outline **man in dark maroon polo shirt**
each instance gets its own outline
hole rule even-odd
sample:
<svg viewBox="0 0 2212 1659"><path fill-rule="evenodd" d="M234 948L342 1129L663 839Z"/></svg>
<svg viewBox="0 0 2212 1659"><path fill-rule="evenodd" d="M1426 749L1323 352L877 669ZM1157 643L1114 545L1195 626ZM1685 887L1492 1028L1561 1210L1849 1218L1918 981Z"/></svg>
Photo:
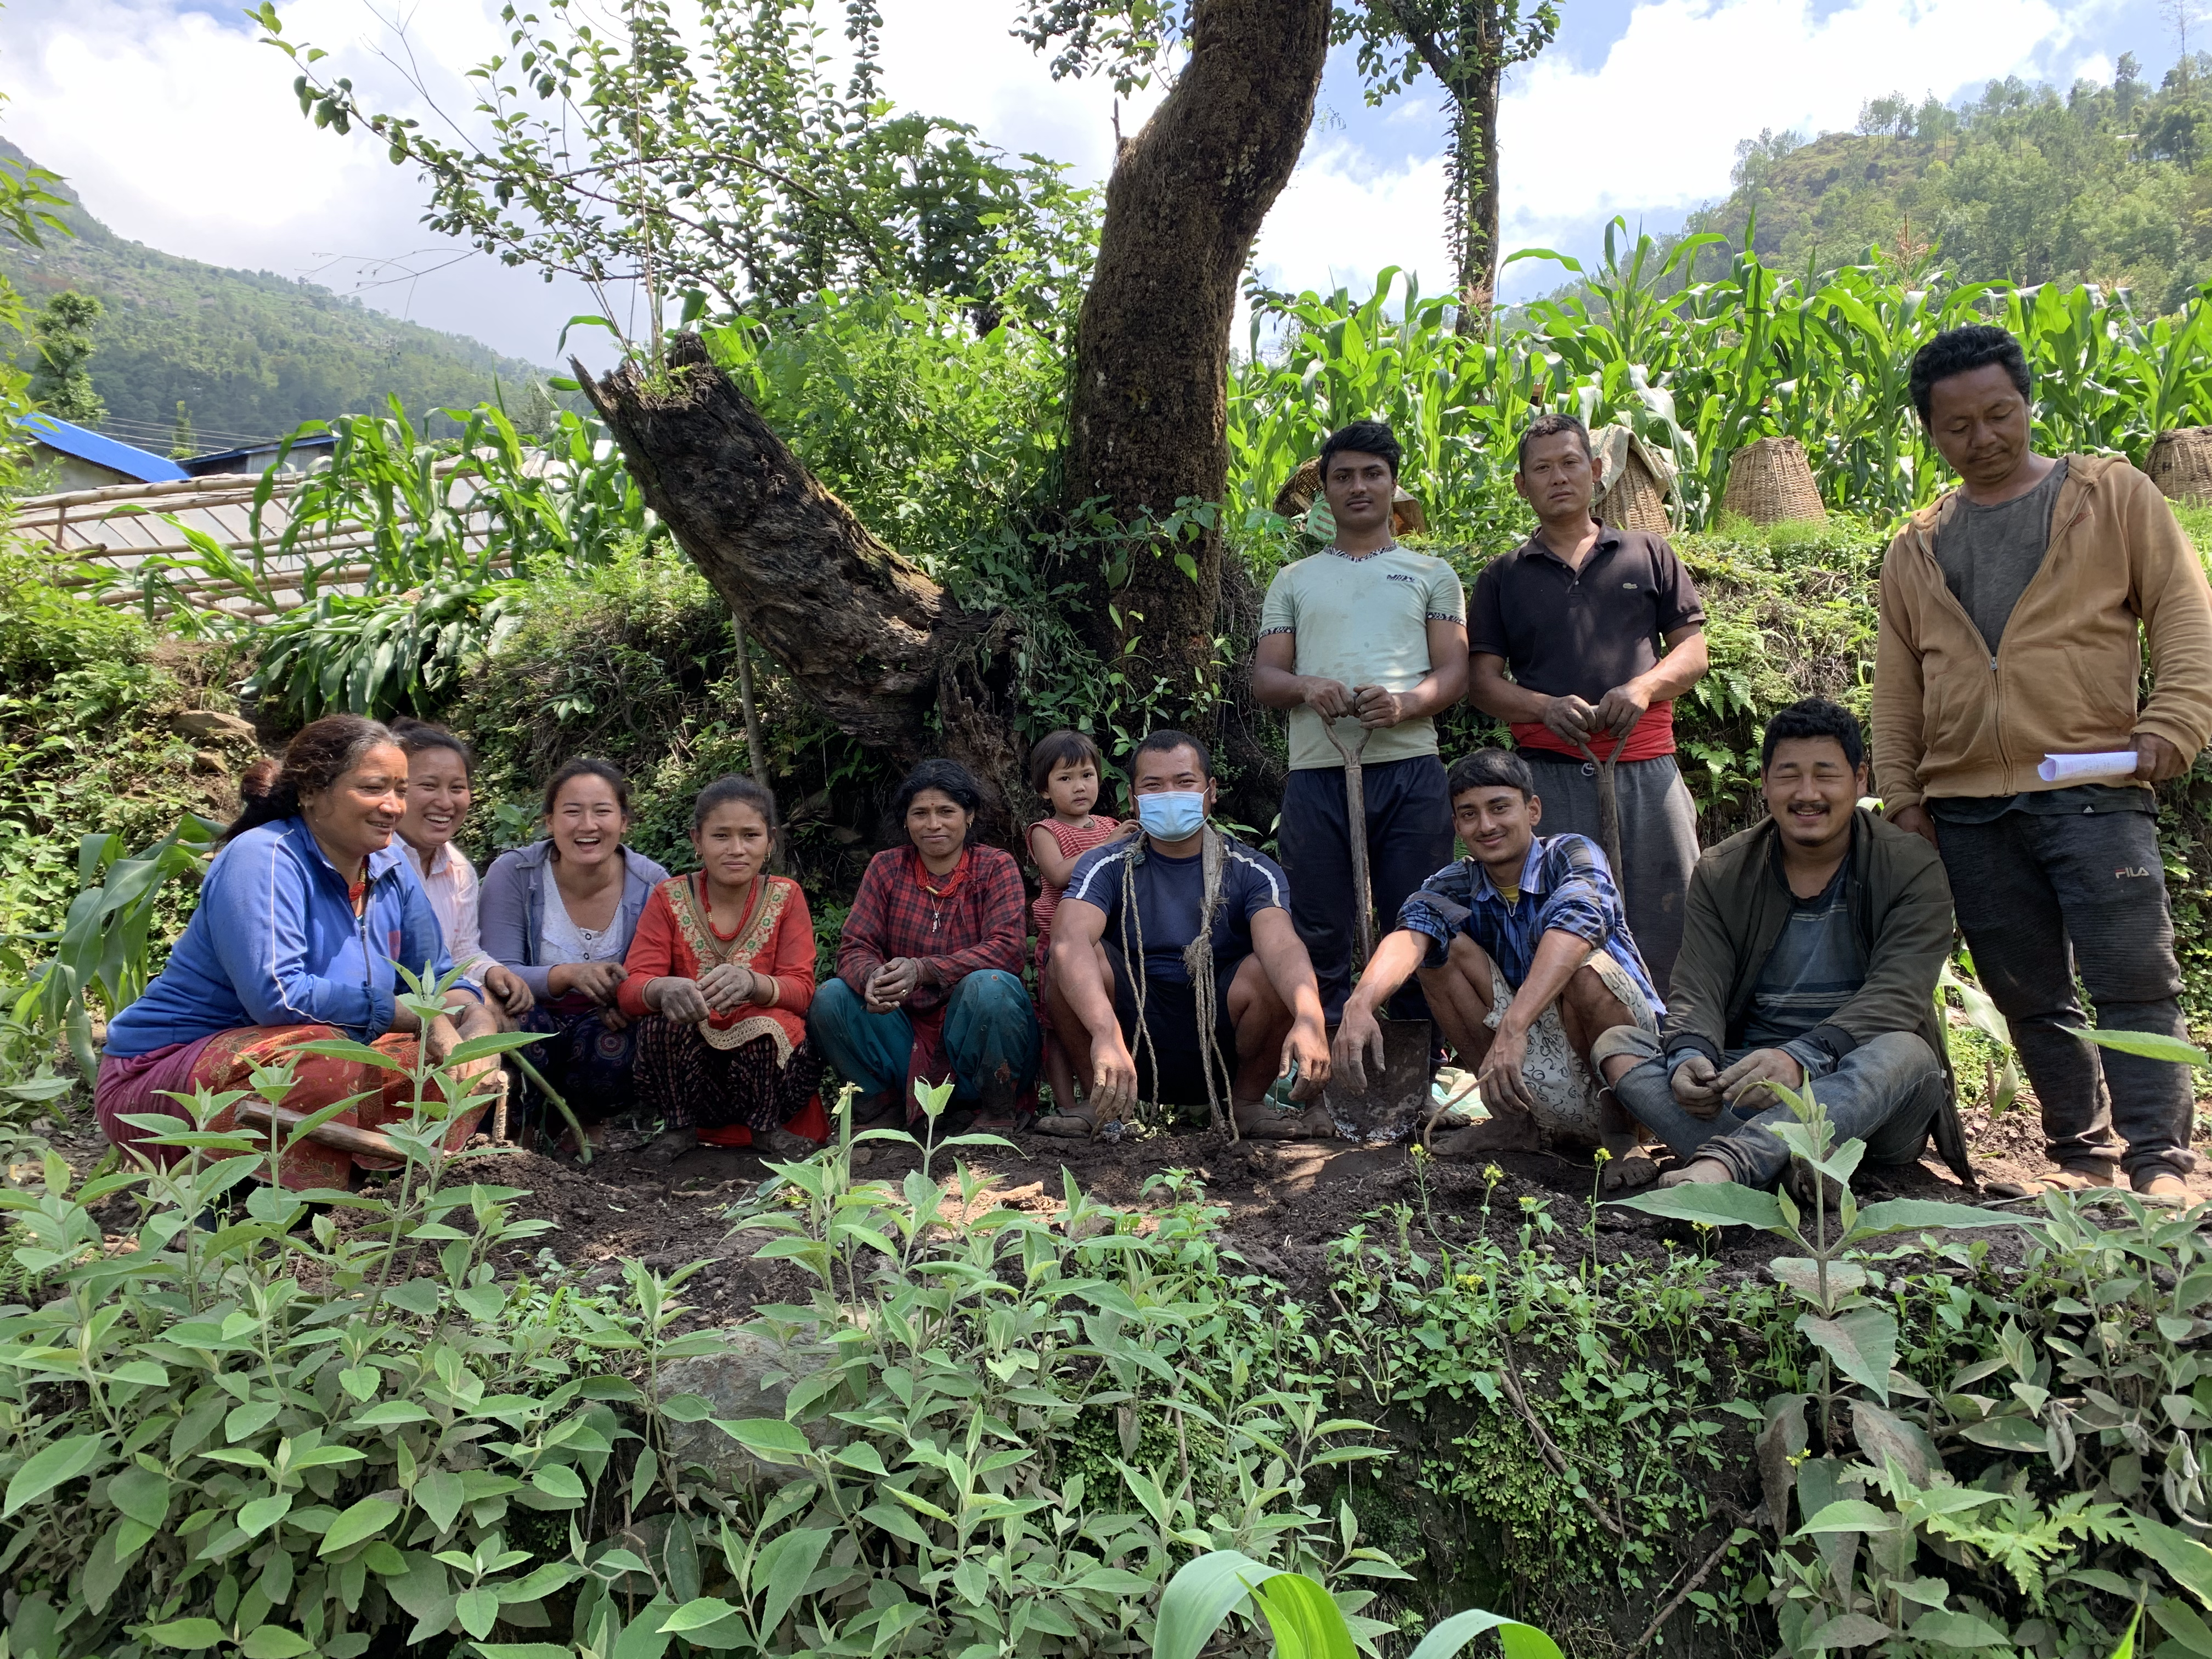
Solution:
<svg viewBox="0 0 2212 1659"><path fill-rule="evenodd" d="M1494 561L1479 575L1469 601L1470 702L1510 726L1517 752L1533 767L1547 832L1575 832L1601 841L1595 770L1582 750L1601 760L1614 757L1623 870L1615 872L1636 943L1662 998L1680 945L1684 896L1698 856L1694 805L1675 764L1671 703L1708 671L1703 607L1688 574L1665 538L1602 524L1591 514L1597 485L1587 428L1572 416L1549 413L1534 420L1520 438L1516 489L1538 514L1539 529L1523 546Z"/></svg>

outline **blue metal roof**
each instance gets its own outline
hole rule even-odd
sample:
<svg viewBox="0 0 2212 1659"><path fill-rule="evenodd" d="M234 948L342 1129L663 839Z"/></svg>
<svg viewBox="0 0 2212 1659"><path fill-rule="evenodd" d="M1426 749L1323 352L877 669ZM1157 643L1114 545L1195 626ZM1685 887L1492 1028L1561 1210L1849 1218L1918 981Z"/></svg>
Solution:
<svg viewBox="0 0 2212 1659"><path fill-rule="evenodd" d="M112 470L143 482L180 481L190 476L177 463L75 424L43 414L33 414L21 419L19 425L45 444L64 453Z"/></svg>

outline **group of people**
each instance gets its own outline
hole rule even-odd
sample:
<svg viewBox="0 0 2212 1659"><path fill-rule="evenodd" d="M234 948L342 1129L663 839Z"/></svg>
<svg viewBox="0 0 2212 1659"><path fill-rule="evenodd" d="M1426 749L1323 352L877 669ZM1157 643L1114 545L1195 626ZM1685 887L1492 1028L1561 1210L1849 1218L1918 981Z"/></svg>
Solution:
<svg viewBox="0 0 2212 1659"><path fill-rule="evenodd" d="M1255 696L1290 717L1279 863L1215 825L1212 757L1196 736L1156 730L1126 757L1130 819L1097 811L1109 769L1088 736L1058 732L1032 747L1034 904L1018 860L975 836L983 791L954 761L919 765L895 793L896 843L867 866L823 984L805 894L772 870L777 805L757 783L724 777L694 802L691 872L674 876L629 846L629 785L604 761L571 761L546 786L542 837L476 873L453 842L471 808L473 757L459 736L428 724L327 716L254 773L168 967L110 1026L96 1105L112 1138L135 1145L191 1092L243 1089L257 1067L293 1063L296 1110L350 1098L349 1121L369 1130L405 1109L403 1075L314 1051L343 1033L404 1064L502 1026L530 1031L532 1084L561 1097L583 1132L629 1107L691 1139L800 1155L825 1138L824 1066L856 1086L860 1119L920 1115L921 1085L949 1082L962 1121L1068 1137L1109 1133L1139 1099L1210 1109L1249 1135L1334 1133L1322 1090L1381 1057L1383 1018L1424 1021L1477 1077L1487 1118L1437 1143L1446 1156L1568 1143L1606 1149L1609 1182L1780 1180L1782 1090L1808 1086L1873 1164L1916 1160L1929 1139L1967 1176L1936 982L1961 930L2038 1091L2058 1186L2114 1185L2172 1202L2194 1162L2185 1068L2086 1043L2075 975L2105 1027L2185 1036L2151 784L2184 771L2212 734L2212 599L2194 552L2153 485L2119 459L2034 453L2026 360L2002 330L1975 325L1939 334L1912 362L1915 409L1961 485L1905 525L1884 560L1871 751L1853 714L1808 698L1767 722L1759 760L1765 817L1700 857L1693 804L1675 764L1671 705L1707 672L1702 605L1666 539L1600 522L1589 434L1572 416L1540 416L1520 439L1516 483L1539 527L1464 592L1450 565L1395 541L1399 444L1375 421L1331 434L1319 461L1334 539L1274 578L1251 666ZM1513 737L1443 766L1435 717L1466 698ZM374 1157L307 1139L285 1154L287 1184L329 1187ZM2039 772L2044 757L2129 750L2131 771L2074 784ZM441 984L434 1018L399 990L402 966ZM1370 896L1386 932L1353 979ZM481 1106L452 1115L449 1146L473 1133ZM1617 818L1618 868L1600 844L1605 816ZM2137 695L2146 638L2154 689Z"/></svg>

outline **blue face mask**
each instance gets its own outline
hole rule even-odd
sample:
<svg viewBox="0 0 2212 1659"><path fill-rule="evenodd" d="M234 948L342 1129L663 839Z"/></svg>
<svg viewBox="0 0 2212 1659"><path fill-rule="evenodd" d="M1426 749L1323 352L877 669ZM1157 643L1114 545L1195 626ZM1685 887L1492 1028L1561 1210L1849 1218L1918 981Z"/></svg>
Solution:
<svg viewBox="0 0 2212 1659"><path fill-rule="evenodd" d="M1135 798L1140 825L1147 834L1167 842L1181 842L1197 833L1204 824L1206 814L1204 792L1163 792L1139 795Z"/></svg>

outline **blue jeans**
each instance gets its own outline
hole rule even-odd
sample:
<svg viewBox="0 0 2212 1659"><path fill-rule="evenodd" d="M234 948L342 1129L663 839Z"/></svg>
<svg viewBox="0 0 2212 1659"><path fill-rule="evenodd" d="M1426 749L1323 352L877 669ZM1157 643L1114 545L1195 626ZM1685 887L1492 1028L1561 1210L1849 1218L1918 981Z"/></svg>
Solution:
<svg viewBox="0 0 2212 1659"><path fill-rule="evenodd" d="M1856 1048L1830 1071L1812 1079L1813 1093L1833 1126L1837 1146L1856 1138L1866 1142L1866 1165L1911 1164L1919 1157L1947 1085L1942 1063L1917 1034L1902 1032L1881 1034ZM1680 1158L1709 1158L1724 1164L1740 1184L1771 1188L1789 1164L1790 1153L1767 1126L1796 1121L1788 1106L1723 1108L1714 1118L1697 1117L1674 1097L1668 1063L1648 1035L1634 1031L1605 1035L1613 1052L1637 1052L1634 1042L1650 1054L1614 1085L1614 1094L1623 1107ZM1724 1067L1752 1051L1740 1048L1724 1055Z"/></svg>
<svg viewBox="0 0 2212 1659"><path fill-rule="evenodd" d="M1018 1096L1033 1079L1040 1056L1041 1034L1033 1004L1020 978L1006 970L979 970L964 976L953 989L944 1008L944 1048L955 1079L955 1097L972 1102L983 1098L986 1083L1005 1070L1013 1079L1013 1094ZM905 1088L915 1048L914 1023L903 1009L871 1014L862 998L841 979L832 979L816 991L806 1022L812 1046L840 1075L856 1085L866 1097L897 1097ZM919 1110L911 1098L905 1103L909 1119Z"/></svg>

